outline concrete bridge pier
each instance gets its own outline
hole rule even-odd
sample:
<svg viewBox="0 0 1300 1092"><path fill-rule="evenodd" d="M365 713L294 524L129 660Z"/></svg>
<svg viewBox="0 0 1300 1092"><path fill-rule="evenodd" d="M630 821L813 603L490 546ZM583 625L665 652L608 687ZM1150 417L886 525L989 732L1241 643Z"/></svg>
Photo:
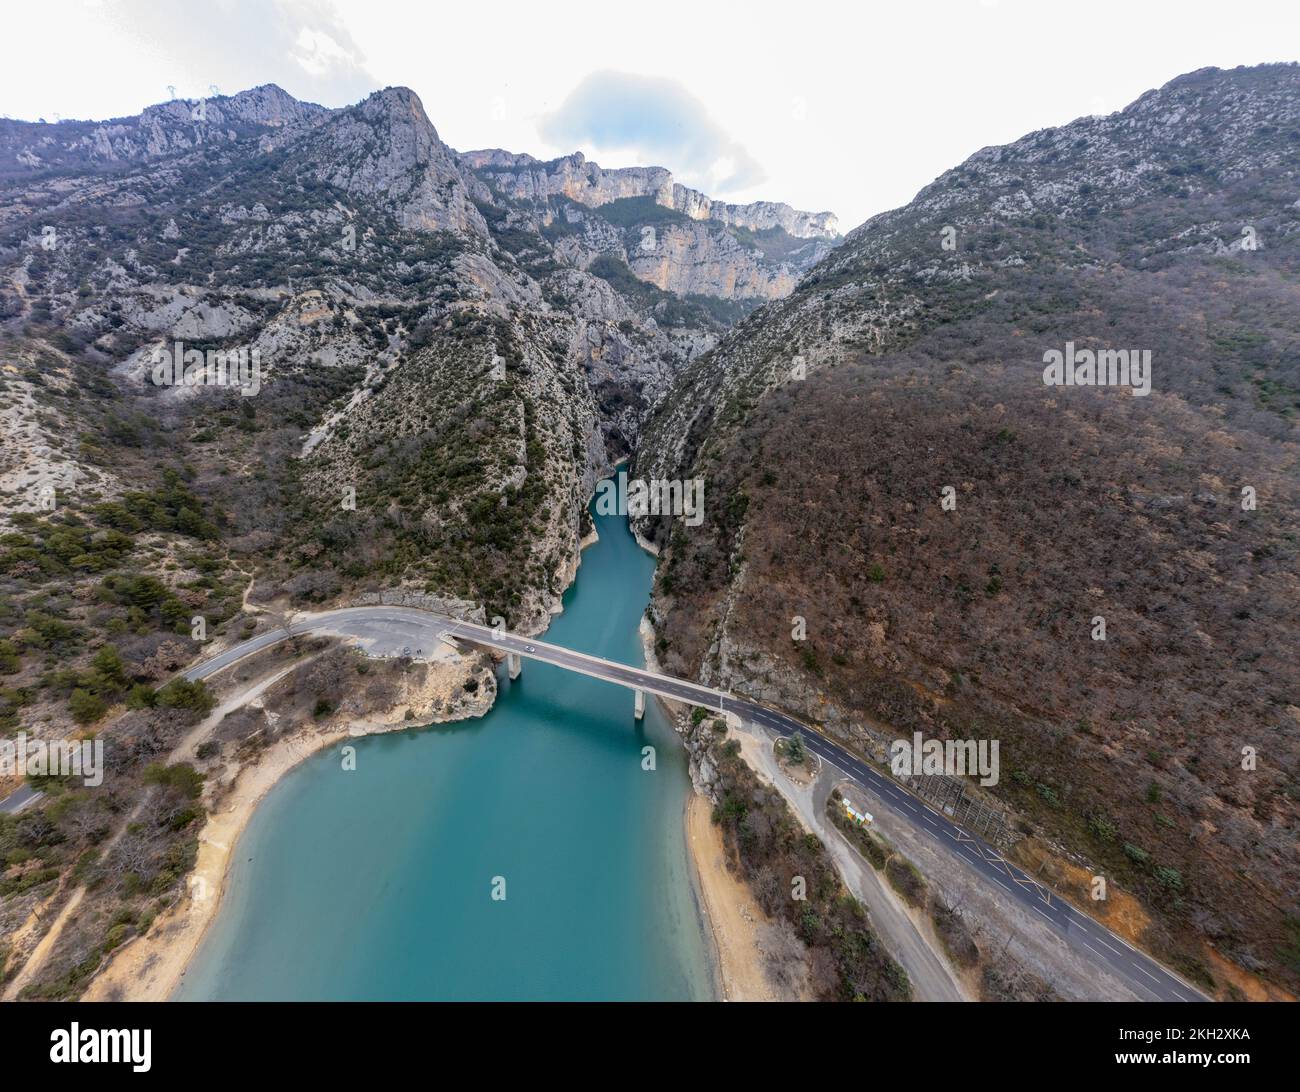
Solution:
<svg viewBox="0 0 1300 1092"><path fill-rule="evenodd" d="M521 656L515 652L509 652L507 658L509 678L512 680L517 679L521 673L522 667Z"/></svg>
<svg viewBox="0 0 1300 1092"><path fill-rule="evenodd" d="M637 688L634 693L634 716L637 721L643 719L645 708L645 695L643 689Z"/></svg>

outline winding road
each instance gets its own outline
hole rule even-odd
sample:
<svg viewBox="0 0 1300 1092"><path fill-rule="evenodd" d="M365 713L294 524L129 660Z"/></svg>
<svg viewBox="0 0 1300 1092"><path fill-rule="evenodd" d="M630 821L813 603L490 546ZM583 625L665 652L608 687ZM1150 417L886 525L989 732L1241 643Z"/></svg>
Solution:
<svg viewBox="0 0 1300 1092"><path fill-rule="evenodd" d="M908 824L962 859L985 879L1041 917L1060 940L1088 962L1104 967L1130 986L1135 995L1158 1001L1208 1001L1197 989L1040 884L1001 856L992 846L906 790L889 775L808 726L783 713L706 686L599 658L532 638L414 608L393 606L362 606L310 614L234 646L184 672L185 679L205 679L244 658L294 635L330 635L351 638L373 655L409 655L420 657L432 652L439 642L471 644L514 654L671 699L732 714L783 737L801 731L810 750L881 801L893 812L894 819Z"/></svg>

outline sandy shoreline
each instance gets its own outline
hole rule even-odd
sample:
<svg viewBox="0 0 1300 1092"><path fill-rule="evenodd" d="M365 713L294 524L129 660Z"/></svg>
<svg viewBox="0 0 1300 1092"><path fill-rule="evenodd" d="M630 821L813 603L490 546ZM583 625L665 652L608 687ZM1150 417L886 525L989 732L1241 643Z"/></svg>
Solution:
<svg viewBox="0 0 1300 1092"><path fill-rule="evenodd" d="M712 823L712 803L692 786L684 811L685 837L696 904L703 921L715 987L721 1000L744 1001L782 999L770 984L764 970L765 959L760 933L768 920L745 883L727 868L727 854L720 829ZM662 670L654 648L654 629L643 615L639 628L646 668L658 672ZM671 722L679 712L686 713L690 707L656 695L656 700Z"/></svg>
<svg viewBox="0 0 1300 1092"><path fill-rule="evenodd" d="M219 810L210 813L200 836L196 866L188 878L189 896L159 917L148 933L124 946L84 993L83 1000L163 1001L171 998L216 916L226 888L236 845L261 800L283 776L309 756L349 737L350 733L338 730L327 735L281 740L267 750L256 764L241 771Z"/></svg>
<svg viewBox="0 0 1300 1092"><path fill-rule="evenodd" d="M188 894L155 920L148 932L124 945L90 983L83 1000L163 1001L175 994L218 912L229 881L235 849L261 801L287 774L307 758L348 739L410 728L403 705L382 719L284 738L266 749L252 765L236 768L221 787L200 835L196 866L187 880ZM723 1000L777 1000L764 972L759 932L766 920L746 885L728 870L721 832L712 822L710 802L691 789L683 814L693 893L705 930L715 988ZM641 629L648 667L658 669L652 645L653 632L643 618ZM582 539L578 552L598 540L594 531ZM191 751L207 732L195 733L186 743ZM671 719L674 710L660 699ZM272 680L267 679L255 692L260 693Z"/></svg>
<svg viewBox="0 0 1300 1092"><path fill-rule="evenodd" d="M746 885L727 868L727 857L721 831L712 821L712 806L708 800L693 792L686 808L686 838L701 912L710 937L715 975L720 983L722 1001L772 1001L781 999L765 973L760 931L766 923L766 917Z"/></svg>
<svg viewBox="0 0 1300 1092"><path fill-rule="evenodd" d="M258 805L283 777L315 753L371 732L338 730L331 733L285 739L270 747L256 764L240 771L220 806L209 815L202 833L196 866L189 879L189 896L158 918L148 933L124 946L93 981L84 996L85 1000L163 1001L173 996L219 911L234 861L234 852ZM777 1000L763 972L759 930L765 919L745 884L728 872L721 832L712 822L710 802L692 790L687 798L683 818L695 901L705 929L712 977L720 1000ZM400 723L379 730L402 730Z"/></svg>
<svg viewBox="0 0 1300 1092"><path fill-rule="evenodd" d="M426 726L439 718L419 715L408 721L406 712L425 705L431 694L443 694L461 675L460 665L450 671L438 671L438 661L428 663L425 684L407 689L399 704L380 716L344 727L300 733L279 740L263 751L252 765L236 766L220 786L201 831L195 867L187 879L188 894L155 920L148 932L124 945L90 983L83 1000L161 1001L169 999L181 982L210 925L216 918L227 886L235 848L261 800L293 769L310 756L350 739ZM194 732L170 758L174 761L186 760L207 732ZM288 672L281 670L253 688L249 696L257 695ZM482 716L496 699L493 691L492 700L476 712Z"/></svg>

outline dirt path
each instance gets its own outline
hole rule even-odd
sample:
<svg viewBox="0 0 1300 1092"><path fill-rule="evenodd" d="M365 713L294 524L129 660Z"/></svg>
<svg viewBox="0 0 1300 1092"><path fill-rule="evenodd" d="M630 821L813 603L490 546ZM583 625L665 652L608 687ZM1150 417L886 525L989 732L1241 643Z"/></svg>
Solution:
<svg viewBox="0 0 1300 1092"><path fill-rule="evenodd" d="M167 764L192 760L198 744L210 734L226 715L251 701L290 672L308 661L301 660L252 682L225 699L175 746L166 759ZM56 944L64 928L83 900L86 889L83 884L74 891L18 973L5 989L2 1000L15 1000L20 992L38 973ZM149 796L147 792L121 823L100 852L99 860L106 859L131 824L135 822Z"/></svg>
<svg viewBox="0 0 1300 1092"><path fill-rule="evenodd" d="M823 763L819 776L809 784L798 784L780 769L769 738L761 729L747 727L737 731L745 761L783 795L804 827L819 838L827 848L846 887L868 910L872 924L886 950L907 972L916 1001L958 1001L970 999L957 972L948 963L931 931L919 924L897 896L880 877L826 820L823 808L838 774Z"/></svg>

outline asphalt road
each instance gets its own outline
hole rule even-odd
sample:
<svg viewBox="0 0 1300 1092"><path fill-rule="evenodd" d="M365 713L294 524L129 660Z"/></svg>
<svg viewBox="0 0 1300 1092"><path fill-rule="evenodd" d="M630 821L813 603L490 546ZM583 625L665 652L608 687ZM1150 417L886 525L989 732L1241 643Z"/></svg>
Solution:
<svg viewBox="0 0 1300 1092"><path fill-rule="evenodd" d="M1130 984L1138 996L1160 1001L1204 1001L1209 999L1167 969L1055 895L1005 859L993 847L908 792L890 776L804 724L784 714L715 689L605 660L541 641L411 608L375 606L348 608L308 616L286 628L257 636L183 673L187 679L202 679L293 634L331 634L356 637L380 654L420 654L440 640L463 641L508 652L679 701L732 713L784 736L801 731L810 750L881 800L901 819L961 858L990 882L1037 913L1064 942Z"/></svg>
<svg viewBox="0 0 1300 1092"><path fill-rule="evenodd" d="M24 783L16 790L0 801L0 813L15 814L36 801L45 794Z"/></svg>
<svg viewBox="0 0 1300 1092"><path fill-rule="evenodd" d="M1139 996L1161 1001L1204 1001L1209 999L1155 961L1039 884L976 835L958 825L903 788L894 779L803 724L753 703L729 701L728 708L785 736L801 730L809 749L887 804L897 817L913 825L933 841L945 842L949 850L963 856L971 867L1043 918L1066 944L1089 951L1091 961L1105 966L1134 987Z"/></svg>

